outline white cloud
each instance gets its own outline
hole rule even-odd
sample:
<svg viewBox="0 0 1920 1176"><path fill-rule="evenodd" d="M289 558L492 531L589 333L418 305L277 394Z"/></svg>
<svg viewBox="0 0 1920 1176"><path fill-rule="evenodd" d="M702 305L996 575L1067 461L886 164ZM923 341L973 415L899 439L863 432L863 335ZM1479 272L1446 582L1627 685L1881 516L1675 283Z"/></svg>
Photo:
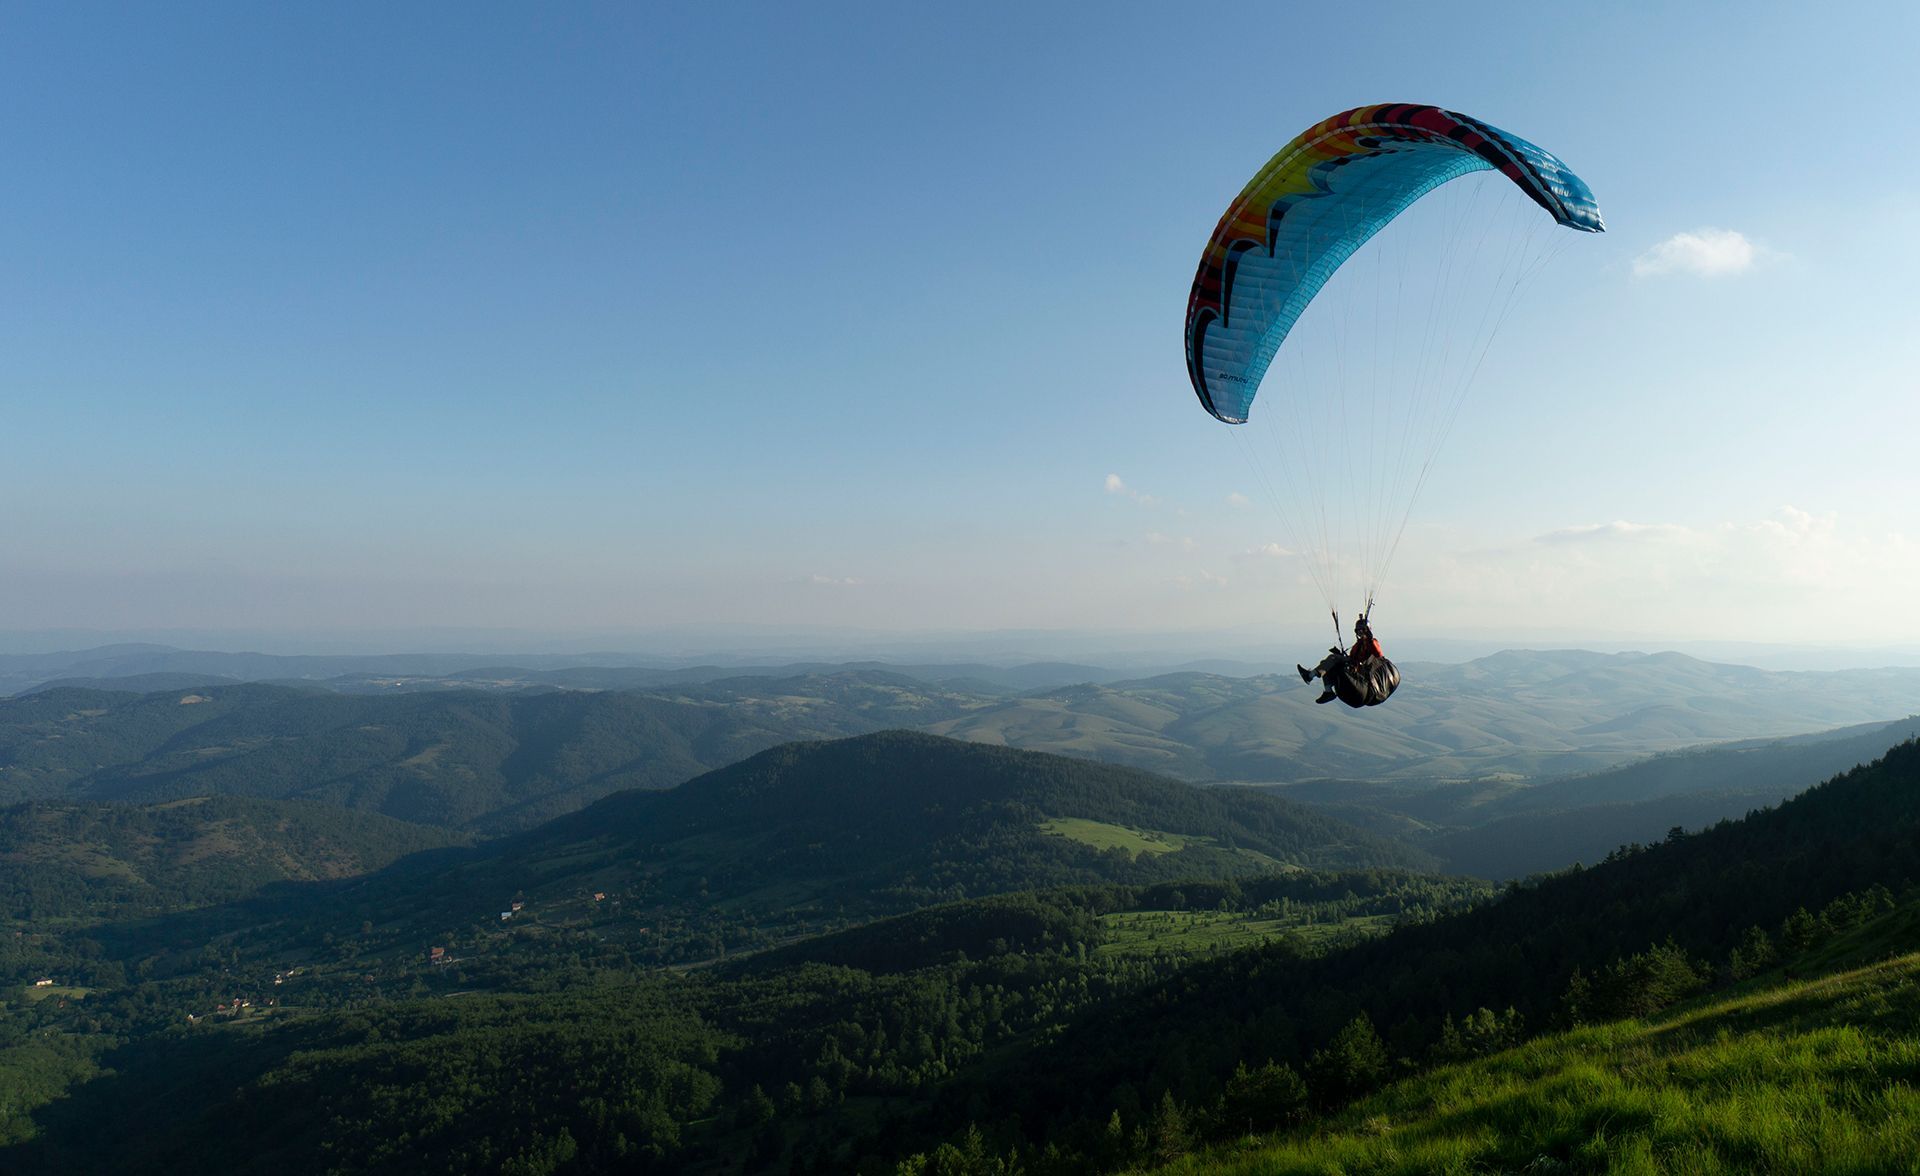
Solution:
<svg viewBox="0 0 1920 1176"><path fill-rule="evenodd" d="M1250 506L1250 501L1247 496L1236 491L1229 493L1226 497L1227 504L1236 509L1244 509Z"/></svg>
<svg viewBox="0 0 1920 1176"><path fill-rule="evenodd" d="M1204 588L1209 589L1222 589L1228 586L1228 580L1203 569L1191 575L1185 574L1175 576L1172 582L1184 589Z"/></svg>
<svg viewBox="0 0 1920 1176"><path fill-rule="evenodd" d="M1118 474L1110 473L1105 477L1104 488L1106 493L1129 498L1145 506L1154 506L1157 501L1153 496L1144 494L1128 486Z"/></svg>
<svg viewBox="0 0 1920 1176"><path fill-rule="evenodd" d="M1192 537L1184 536L1177 537L1156 531L1150 531L1144 536L1147 543L1155 545L1176 545L1186 550L1196 550L1198 545Z"/></svg>
<svg viewBox="0 0 1920 1176"><path fill-rule="evenodd" d="M1569 626L1593 632L1654 633L1716 639L1835 640L1852 635L1850 618L1881 614L1899 586L1920 582L1920 542L1879 524L1786 505L1763 517L1691 524L1620 521L1560 528L1507 547L1428 559L1417 555L1405 569L1396 568L1396 584L1418 584L1417 598L1437 615L1484 616L1490 610L1519 626Z"/></svg>
<svg viewBox="0 0 1920 1176"><path fill-rule="evenodd" d="M813 574L805 578L804 583L822 586L842 587L859 585L862 581L855 577L835 577L817 574Z"/></svg>
<svg viewBox="0 0 1920 1176"><path fill-rule="evenodd" d="M1564 544L1603 541L1683 541L1692 535L1688 528L1671 524L1643 524L1620 520L1607 523L1579 525L1561 529L1538 536L1532 542L1542 544Z"/></svg>
<svg viewBox="0 0 1920 1176"><path fill-rule="evenodd" d="M1244 559L1270 559L1285 558L1297 554L1292 550L1287 548L1276 542L1268 543L1244 550L1235 558Z"/></svg>
<svg viewBox="0 0 1920 1176"><path fill-rule="evenodd" d="M1663 276L1678 273L1704 277L1730 276L1751 270L1763 252L1741 232L1705 227L1698 231L1678 233L1636 257L1632 263L1633 275L1639 278Z"/></svg>

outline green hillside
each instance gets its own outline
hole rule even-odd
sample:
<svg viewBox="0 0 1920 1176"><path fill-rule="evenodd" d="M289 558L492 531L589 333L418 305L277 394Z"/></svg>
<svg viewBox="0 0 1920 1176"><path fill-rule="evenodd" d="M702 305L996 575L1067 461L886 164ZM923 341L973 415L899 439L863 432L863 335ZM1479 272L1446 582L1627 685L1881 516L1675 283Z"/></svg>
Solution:
<svg viewBox="0 0 1920 1176"><path fill-rule="evenodd" d="M85 799L147 802L210 794L308 799L419 823L490 832L524 828L622 789L667 787L792 738L839 736L946 717L964 702L893 675L754 680L733 687L705 685L671 696L603 692L484 693L464 690L365 696L269 685L211 686L141 695L62 688L0 701L0 799Z"/></svg>
<svg viewBox="0 0 1920 1176"><path fill-rule="evenodd" d="M284 891L168 919L89 925L17 962L25 970L58 956L80 981L126 969L181 966L177 945L240 936L242 956L260 960L301 958L330 937L357 959L386 958L425 937L465 937L483 948L474 959L512 954L518 937L538 936L580 952L610 952L641 967L699 963L788 941L794 937L972 897L1053 886L1244 878L1290 869L1428 869L1430 858L1251 789L1202 789L1122 768L899 731L838 741L785 745L667 791L627 791L535 829L466 850L400 861L379 874L307 891ZM1166 831L1181 847L1153 855L1100 847L1049 830L1061 820Z"/></svg>
<svg viewBox="0 0 1920 1176"><path fill-rule="evenodd" d="M984 1070L967 1078L968 1096L985 1104L986 1114L1053 1123L1062 1131L1096 1132L1115 1109L1143 1112L1164 1092L1186 1105L1211 1101L1237 1065L1274 1060L1300 1069L1357 1017L1366 1017L1396 1053L1423 1058L1443 1038L1445 1024L1481 1009L1512 1010L1520 1025L1547 1027L1566 1012L1569 989L1615 964L1671 942L1677 953L1727 969L1753 935L1807 939L1814 928L1851 926L1868 891L1906 893L1920 874L1920 746L1905 743L1874 764L1839 776L1771 810L1505 892L1498 900L1315 958L1282 941L1186 968L1177 984L1104 1006L1018 1061L1019 1079L1009 1070Z"/></svg>
<svg viewBox="0 0 1920 1176"><path fill-rule="evenodd" d="M1149 1170L1161 1173L1281 1174L1340 1173L1361 1176L1500 1171L1736 1174L1899 1172L1920 1164L1920 954L1906 954L1865 967L1706 1001L1663 1016L1615 1022L1543 1037L1518 1048L1393 1084L1297 1136L1219 1146Z"/></svg>
<svg viewBox="0 0 1920 1176"><path fill-rule="evenodd" d="M1540 782L1505 779L1433 786L1334 780L1276 787L1276 794L1307 803L1377 833L1399 837L1438 856L1450 871L1501 880L1596 862L1624 844L1660 841L1675 827L1697 829L1777 803L1806 788L1809 783L1876 759L1892 744L1920 734L1920 721L1911 718L1780 740L1752 741L1664 754L1616 768Z"/></svg>
<svg viewBox="0 0 1920 1176"><path fill-rule="evenodd" d="M0 810L0 901L8 921L42 931L52 922L90 922L238 900L275 881L340 879L373 872L408 854L467 842L462 834L300 801L269 801L232 797L201 797L143 806L47 802L13 805Z"/></svg>
<svg viewBox="0 0 1920 1176"><path fill-rule="evenodd" d="M490 896L518 893L585 914L580 896L589 891L619 894L626 919L646 924L652 950L680 959L659 928L677 927L690 950L739 949L807 929L981 895L1049 886L1244 877L1288 867L1427 869L1432 859L1296 805L1249 790L1199 788L1144 773L1075 759L984 747L908 732L886 732L838 741L783 745L665 792L626 792L479 852L429 885L396 881L416 895L409 906L467 920L494 915ZM1179 843L1165 853L1141 854L1059 834L1060 822L1159 830Z"/></svg>
<svg viewBox="0 0 1920 1176"><path fill-rule="evenodd" d="M474 848L415 855L369 877L299 885L198 911L0 937L9 989L0 989L0 1164L30 1170L168 1171L190 1163L238 1172L431 1170L1090 1174L1212 1157L1268 1164L1236 1138L1281 1155L1322 1142L1361 1165L1398 1148L1410 1165L1591 1170L1605 1157L1747 1157L1787 1170L1815 1144L1865 1170L1906 1151L1907 1111L1873 1092L1905 1075L1912 983L1906 971L1767 1003L1752 985L1850 970L1920 948L1920 749L1909 743L1769 810L1505 891L1382 868L1392 847L1259 791L1190 786L1087 761L890 732L776 748L667 792L625 792L535 829ZM1807 1108L1813 1127L1742 1138L1741 1113ZM1616 1050L1591 1083L1577 1052ZM1249 851L1299 868L1261 873ZM1583 1107L1596 1099L1618 1113L1597 1121Z"/></svg>
<svg viewBox="0 0 1920 1176"><path fill-rule="evenodd" d="M312 686L197 683L145 694L62 687L0 701L0 800L73 799L148 802L211 794L306 799L485 835L524 829L621 790L666 788L781 743L911 727L987 744L1064 753L1195 780L1291 780L1371 774L1366 784L1299 784L1300 796L1336 804L1333 814L1389 836L1410 838L1502 817L1720 789L1760 794L1845 766L1848 740L1668 756L1624 773L1527 786L1520 776L1613 764L1683 742L1814 724L1831 706L1794 711L1818 683L1726 667L1580 655L1510 654L1489 666L1433 667L1431 681L1403 689L1392 707L1355 715L1315 708L1296 682L1181 673L1141 682L1070 687L1013 699L874 668L792 676L699 677L639 691L526 688L521 670L518 687L409 690L395 681L387 694L339 693ZM1576 729L1564 709L1583 698L1595 713L1630 715L1681 690L1746 692L1732 722L1719 704L1697 708L1695 725L1615 723L1602 733ZM1458 866L1510 873L1510 865L1461 851ZM1473 783L1435 785L1433 777L1473 777Z"/></svg>

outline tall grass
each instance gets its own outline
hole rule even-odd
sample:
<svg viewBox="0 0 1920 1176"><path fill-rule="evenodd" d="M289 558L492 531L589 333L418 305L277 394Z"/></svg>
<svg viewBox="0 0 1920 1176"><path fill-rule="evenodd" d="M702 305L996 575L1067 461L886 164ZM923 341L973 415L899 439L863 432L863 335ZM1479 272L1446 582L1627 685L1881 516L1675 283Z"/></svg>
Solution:
<svg viewBox="0 0 1920 1176"><path fill-rule="evenodd" d="M1333 1175L1532 1172L1685 1173L1920 1173L1920 955L1912 955L1825 978L1711 1000L1649 1021L1626 1021L1544 1037L1507 1052L1401 1081L1352 1107L1310 1135L1251 1141L1184 1159L1162 1171Z"/></svg>

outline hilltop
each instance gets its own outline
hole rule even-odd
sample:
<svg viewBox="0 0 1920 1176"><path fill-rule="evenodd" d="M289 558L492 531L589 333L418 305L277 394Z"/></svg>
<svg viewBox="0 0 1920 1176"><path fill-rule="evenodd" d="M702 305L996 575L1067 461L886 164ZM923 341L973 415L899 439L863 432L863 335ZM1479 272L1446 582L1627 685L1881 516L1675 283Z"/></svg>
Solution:
<svg viewBox="0 0 1920 1176"><path fill-rule="evenodd" d="M965 898L1047 886L1247 877L1300 868L1429 868L1431 858L1308 809L1252 790L1200 788L1129 769L896 731L835 741L784 745L663 792L630 791L435 867L433 874L371 879L340 900L352 910L407 911L401 924L492 919L499 896L518 895L554 919L592 919L608 936L629 941L642 926L645 958L667 961L759 946L791 935ZM593 913L590 891L615 896L620 916Z"/></svg>

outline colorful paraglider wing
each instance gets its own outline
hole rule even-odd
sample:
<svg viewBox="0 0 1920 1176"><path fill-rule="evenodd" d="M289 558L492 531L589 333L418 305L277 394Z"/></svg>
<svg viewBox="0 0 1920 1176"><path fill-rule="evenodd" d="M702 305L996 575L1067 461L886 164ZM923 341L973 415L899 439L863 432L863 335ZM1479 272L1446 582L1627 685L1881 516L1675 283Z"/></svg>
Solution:
<svg viewBox="0 0 1920 1176"><path fill-rule="evenodd" d="M1225 423L1244 423L1269 362L1309 302L1348 257L1410 204L1443 183L1476 170L1499 169L1562 225L1584 231L1604 231L1601 216L1588 187L1556 158L1535 145L1469 117L1430 106L1387 104L1357 108L1319 123L1288 144L1253 178L1221 219L1205 251L1191 291L1186 328L1187 361L1193 386L1206 410Z"/></svg>

